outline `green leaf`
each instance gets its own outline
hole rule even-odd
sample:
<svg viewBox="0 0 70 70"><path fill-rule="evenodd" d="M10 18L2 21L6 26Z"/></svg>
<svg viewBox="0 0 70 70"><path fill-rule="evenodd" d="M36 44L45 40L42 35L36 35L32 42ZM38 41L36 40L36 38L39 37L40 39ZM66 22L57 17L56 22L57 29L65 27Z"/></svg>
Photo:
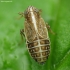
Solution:
<svg viewBox="0 0 70 70"><path fill-rule="evenodd" d="M19 1L15 0L11 2L3 2L6 0L2 0L1 2L0 0L0 70L70 70L70 0L31 0L29 1L27 0L23 1L25 0ZM55 32L55 35L54 35L49 32L50 39L51 43L51 51L50 55L48 59L44 65L41 65L34 61L29 54L29 52L27 50L25 42L25 38L22 44L21 45L17 45L19 44L21 40L20 33L20 28L21 30L24 26L24 19L17 20L17 17L19 17L18 12L22 12L29 6L32 5L38 8L38 9L42 9L42 14L41 14L45 21L46 23L47 21L53 31Z"/></svg>

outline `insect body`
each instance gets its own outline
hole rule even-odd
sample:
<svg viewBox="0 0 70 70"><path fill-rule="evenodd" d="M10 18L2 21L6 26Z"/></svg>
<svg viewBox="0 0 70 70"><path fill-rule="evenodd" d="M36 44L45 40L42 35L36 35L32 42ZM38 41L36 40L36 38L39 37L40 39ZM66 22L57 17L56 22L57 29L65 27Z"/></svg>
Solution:
<svg viewBox="0 0 70 70"><path fill-rule="evenodd" d="M49 28L48 24L46 25L43 19L44 18L41 18L40 12L41 11L32 6L29 6L26 10L25 12L20 14L21 15L23 16L23 14L25 18L24 31L22 29L21 34L21 35L24 34L25 35L27 47L30 54L33 58L33 59L39 63L44 63L48 57L50 52L50 42L48 34L48 26Z"/></svg>

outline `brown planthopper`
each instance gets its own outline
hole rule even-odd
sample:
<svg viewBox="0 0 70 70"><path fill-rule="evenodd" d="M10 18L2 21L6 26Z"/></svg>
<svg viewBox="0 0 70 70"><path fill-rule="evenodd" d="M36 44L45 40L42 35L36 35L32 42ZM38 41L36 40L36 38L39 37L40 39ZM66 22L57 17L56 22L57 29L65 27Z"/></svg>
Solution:
<svg viewBox="0 0 70 70"><path fill-rule="evenodd" d="M28 50L30 54L33 58L34 60L41 64L44 64L42 63L46 62L46 60L47 60L50 53L50 40L48 34L48 30L49 30L53 33L51 29L50 30L50 26L46 23L44 21L40 14L41 12L41 10L39 10L36 8L32 6L29 6L25 11L24 13L18 13L22 16L20 17L24 16L25 20L24 27L25 28L20 31L21 36L23 36L24 35L26 39L26 42Z"/></svg>

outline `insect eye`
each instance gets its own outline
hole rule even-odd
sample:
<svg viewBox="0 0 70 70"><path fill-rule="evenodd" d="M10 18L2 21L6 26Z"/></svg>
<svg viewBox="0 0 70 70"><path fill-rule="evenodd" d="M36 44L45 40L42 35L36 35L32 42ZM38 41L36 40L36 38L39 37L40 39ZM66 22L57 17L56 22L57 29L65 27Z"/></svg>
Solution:
<svg viewBox="0 0 70 70"><path fill-rule="evenodd" d="M25 11L24 14L27 15L29 13Z"/></svg>
<svg viewBox="0 0 70 70"><path fill-rule="evenodd" d="M34 11L34 12L38 13L39 12L36 8Z"/></svg>

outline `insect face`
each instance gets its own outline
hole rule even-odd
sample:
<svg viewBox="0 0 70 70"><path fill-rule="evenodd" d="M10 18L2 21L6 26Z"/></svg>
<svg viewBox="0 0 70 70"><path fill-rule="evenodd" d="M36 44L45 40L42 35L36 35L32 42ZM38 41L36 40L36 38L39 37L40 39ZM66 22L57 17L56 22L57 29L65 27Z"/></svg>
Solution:
<svg viewBox="0 0 70 70"><path fill-rule="evenodd" d="M33 6L29 6L24 13L25 19L29 22L31 22L33 20L31 19L34 14L37 21L37 19L38 19L40 15L40 11L34 7Z"/></svg>

